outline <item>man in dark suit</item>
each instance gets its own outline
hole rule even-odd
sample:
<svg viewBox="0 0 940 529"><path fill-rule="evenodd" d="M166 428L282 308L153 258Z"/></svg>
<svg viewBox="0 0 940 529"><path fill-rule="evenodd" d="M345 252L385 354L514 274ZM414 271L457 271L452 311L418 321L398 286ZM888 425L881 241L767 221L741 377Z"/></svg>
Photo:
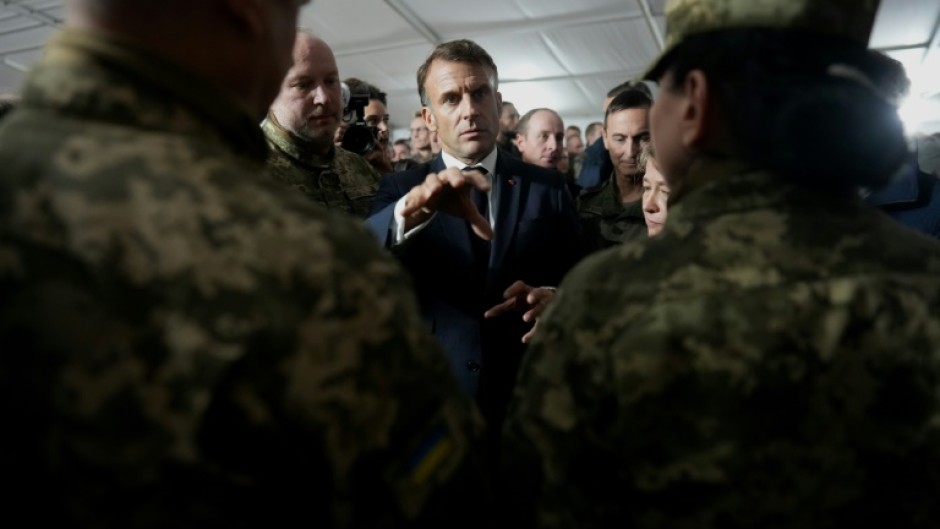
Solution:
<svg viewBox="0 0 940 529"><path fill-rule="evenodd" d="M446 351L453 369L464 388L478 400L493 432L497 432L515 379L518 364L533 326L554 290L540 287L557 285L567 270L581 257L578 220L563 178L557 173L519 161L496 148L501 97L497 90L497 68L486 51L472 41L460 40L438 45L418 71L418 86L423 106L422 117L430 130L437 133L443 145L442 152L430 161L410 170L383 177L368 223L380 240L396 254L413 277L425 321Z"/></svg>

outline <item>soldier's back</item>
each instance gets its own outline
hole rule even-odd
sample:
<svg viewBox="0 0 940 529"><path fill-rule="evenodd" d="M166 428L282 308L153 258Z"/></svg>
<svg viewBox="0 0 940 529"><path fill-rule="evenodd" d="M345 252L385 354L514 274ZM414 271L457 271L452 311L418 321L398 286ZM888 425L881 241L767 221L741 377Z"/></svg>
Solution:
<svg viewBox="0 0 940 529"><path fill-rule="evenodd" d="M92 65L81 44L57 42L52 47L84 50L76 57L44 63L29 76L22 109L0 128L0 330L0 407L6 420L0 455L5 476L18 486L4 501L7 513L28 513L33 520L82 527L243 527L309 523L326 526L371 526L404 523L432 512L443 483L456 483L478 492L472 442L479 437L479 418L457 389L443 356L423 330L404 275L357 223L329 213L270 182L263 172L264 142L255 124L240 122L218 127L226 112L214 116L136 82L135 72Z"/></svg>
<svg viewBox="0 0 940 529"><path fill-rule="evenodd" d="M940 399L936 390L940 381L940 246L853 200L839 201L758 174L726 179L687 197L673 210L661 238L612 249L588 259L566 278L524 365L507 428L507 458L519 457L517 473L544 478L542 491L535 499L544 526L604 527L618 522L637 527L839 527L867 523L907 527L934 527L940 517L935 497L940 488Z"/></svg>

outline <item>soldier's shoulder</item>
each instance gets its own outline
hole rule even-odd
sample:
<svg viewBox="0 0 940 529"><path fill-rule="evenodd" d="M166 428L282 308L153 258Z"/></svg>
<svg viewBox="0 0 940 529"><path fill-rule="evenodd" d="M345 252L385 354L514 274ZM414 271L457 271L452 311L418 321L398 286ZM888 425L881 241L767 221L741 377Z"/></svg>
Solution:
<svg viewBox="0 0 940 529"><path fill-rule="evenodd" d="M378 171L361 156L337 146L335 152L333 164L337 172L343 172L377 181L380 177Z"/></svg>
<svg viewBox="0 0 940 529"><path fill-rule="evenodd" d="M650 241L645 239L621 243L593 253L582 260L566 275L563 283L566 289L590 292L589 296L597 294L602 291L618 291L628 285L642 285L647 273L652 278L659 273L656 262L648 263L646 257Z"/></svg>
<svg viewBox="0 0 940 529"><path fill-rule="evenodd" d="M362 261L368 257L381 257L383 253L368 230L357 219L345 214L329 210L300 193L280 185L276 181L265 177L263 172L256 174L247 170L240 175L243 187L233 191L228 200L234 212L236 222L244 222L254 230L267 231L271 223L288 229L269 233L270 237L282 240L290 240L302 246L330 245L330 258L345 261L350 259ZM235 207L250 195L256 196L252 206ZM284 252L292 255L303 253L295 250ZM298 262L302 263L306 260L299 257Z"/></svg>
<svg viewBox="0 0 940 529"><path fill-rule="evenodd" d="M582 189L577 198L577 208L579 213L589 215L600 215L603 211L602 203L609 194L610 182L609 179L596 186Z"/></svg>
<svg viewBox="0 0 940 529"><path fill-rule="evenodd" d="M579 197L583 197L590 198L596 197L606 192L610 189L611 185L611 179L608 178L594 186L582 188L580 192Z"/></svg>

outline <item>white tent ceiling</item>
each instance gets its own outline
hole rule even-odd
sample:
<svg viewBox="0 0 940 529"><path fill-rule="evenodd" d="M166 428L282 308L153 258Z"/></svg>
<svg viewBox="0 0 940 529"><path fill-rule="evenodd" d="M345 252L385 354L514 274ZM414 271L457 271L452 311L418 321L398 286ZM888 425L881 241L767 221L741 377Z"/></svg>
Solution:
<svg viewBox="0 0 940 529"><path fill-rule="evenodd" d="M635 75L659 53L664 27L663 0L317 0L303 10L300 23L320 35L333 47L342 77L357 77L375 84L388 93L393 126L405 130L419 104L414 73L435 44L457 38L472 38L489 51L500 70L500 88L505 100L514 102L521 112L541 106L557 109L568 123L583 125L600 117L603 98L609 88ZM883 0L870 44L904 63L914 83L914 94L901 113L919 130L940 131L940 0ZM63 0L0 0L0 91L16 92L28 67L39 58L43 44L64 19Z"/></svg>

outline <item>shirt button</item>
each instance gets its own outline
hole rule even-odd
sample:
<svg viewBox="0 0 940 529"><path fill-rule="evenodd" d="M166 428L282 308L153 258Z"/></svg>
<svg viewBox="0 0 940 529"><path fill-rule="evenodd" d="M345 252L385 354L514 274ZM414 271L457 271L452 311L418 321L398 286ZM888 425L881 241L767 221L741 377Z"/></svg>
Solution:
<svg viewBox="0 0 940 529"><path fill-rule="evenodd" d="M466 368L471 372L477 373L480 369L480 365L476 362L472 361L468 361L466 364Z"/></svg>

